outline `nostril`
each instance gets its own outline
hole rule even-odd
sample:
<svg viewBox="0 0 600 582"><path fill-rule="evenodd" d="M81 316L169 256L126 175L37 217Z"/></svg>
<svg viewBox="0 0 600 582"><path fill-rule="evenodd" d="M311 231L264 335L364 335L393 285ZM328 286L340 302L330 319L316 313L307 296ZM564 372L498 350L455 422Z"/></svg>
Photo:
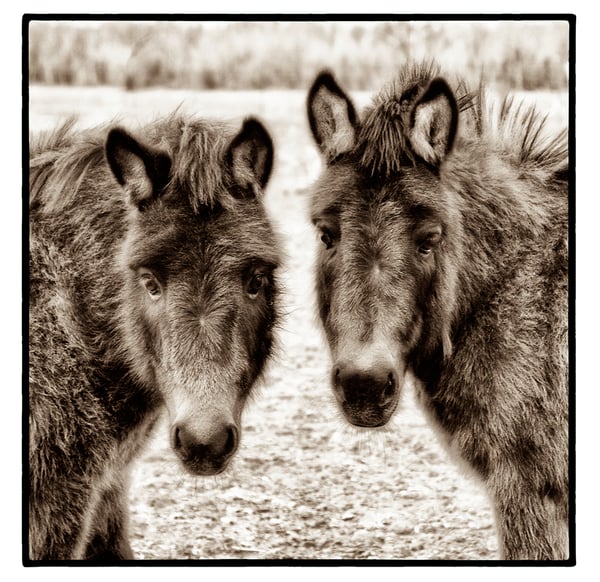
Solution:
<svg viewBox="0 0 600 582"><path fill-rule="evenodd" d="M194 441L191 434L183 427L179 425L175 425L172 430L171 437L172 446L173 450L177 452L180 457L184 459L188 459L192 453L192 449L194 445Z"/></svg>
<svg viewBox="0 0 600 582"><path fill-rule="evenodd" d="M340 379L340 367L336 368L334 374L336 384L337 383L339 383Z"/></svg>
<svg viewBox="0 0 600 582"><path fill-rule="evenodd" d="M179 450L180 449L182 445L180 437L180 430L179 426L174 426L172 432L172 445L175 450Z"/></svg>
<svg viewBox="0 0 600 582"><path fill-rule="evenodd" d="M332 381L333 391L338 401L342 403L346 400L344 392L343 382L341 368L336 366L332 371Z"/></svg>
<svg viewBox="0 0 600 582"><path fill-rule="evenodd" d="M394 399L396 395L397 391L397 384L394 373L390 372L387 376L384 387L380 394L381 394L379 404L383 406L389 405Z"/></svg>
<svg viewBox="0 0 600 582"><path fill-rule="evenodd" d="M227 437L223 449L223 455L227 456L231 454L235 451L237 447L237 443L238 439L237 430L235 426L232 425L227 428Z"/></svg>
<svg viewBox="0 0 600 582"><path fill-rule="evenodd" d="M384 395L385 397L389 397L393 396L395 392L395 388L396 384L393 373L390 372L388 375L387 382L386 386L384 390Z"/></svg>

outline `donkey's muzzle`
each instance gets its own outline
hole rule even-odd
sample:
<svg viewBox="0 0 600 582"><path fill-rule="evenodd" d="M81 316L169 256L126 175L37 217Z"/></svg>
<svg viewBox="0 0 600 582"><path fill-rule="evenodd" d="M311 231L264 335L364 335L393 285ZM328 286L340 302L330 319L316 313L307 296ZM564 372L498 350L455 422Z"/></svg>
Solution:
<svg viewBox="0 0 600 582"><path fill-rule="evenodd" d="M340 363L333 368L332 384L337 401L349 422L357 426L370 427L382 426L386 424L397 406L399 393L397 373L392 369L381 367L374 369L361 369L354 366L350 363Z"/></svg>
<svg viewBox="0 0 600 582"><path fill-rule="evenodd" d="M208 434L200 436L183 424L173 426L171 433L171 443L175 452L189 472L198 475L212 475L222 472L237 449L239 441L239 432L234 424L225 424L213 430Z"/></svg>

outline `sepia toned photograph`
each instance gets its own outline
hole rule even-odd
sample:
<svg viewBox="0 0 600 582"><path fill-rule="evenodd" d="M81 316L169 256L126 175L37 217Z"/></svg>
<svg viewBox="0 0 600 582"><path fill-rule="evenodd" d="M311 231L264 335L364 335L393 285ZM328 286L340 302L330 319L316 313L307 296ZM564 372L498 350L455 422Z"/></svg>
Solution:
<svg viewBox="0 0 600 582"><path fill-rule="evenodd" d="M72 564L307 565L574 565L572 302L573 181L572 146L574 15L523 17L373 15L171 16L32 15L23 16L24 86L23 136L28 139L28 203L23 220L28 256L25 308L23 564L27 566Z"/></svg>

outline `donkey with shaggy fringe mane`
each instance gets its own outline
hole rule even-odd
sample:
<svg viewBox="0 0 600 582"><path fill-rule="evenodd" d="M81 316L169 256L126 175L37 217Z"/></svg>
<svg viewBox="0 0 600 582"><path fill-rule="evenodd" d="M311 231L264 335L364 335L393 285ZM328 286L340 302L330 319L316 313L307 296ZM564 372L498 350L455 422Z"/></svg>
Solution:
<svg viewBox="0 0 600 582"><path fill-rule="evenodd" d="M111 559L133 559L127 533L127 474L164 407L169 414L171 447L192 475L214 475L225 470L239 445L243 407L270 357L278 314L275 270L279 263L279 242L271 227L261 199L272 169L273 141L259 120L248 118L237 133L224 124L194 119L176 113L142 127L135 136L119 127L105 126L77 132L72 120L53 131L32 138L30 153L29 497L29 560Z"/></svg>
<svg viewBox="0 0 600 582"><path fill-rule="evenodd" d="M396 80L380 92L359 118L352 102L328 71L318 76L308 94L308 119L325 167L311 198L311 214L322 241L316 268L318 309L333 360L331 380L335 397L348 422L361 427L385 426L397 407L403 384L409 375L416 377L418 398L451 453L469 467L485 485L494 507L503 559L567 559L568 551L568 158L566 130L551 138L544 137L544 119L534 110L507 100L488 105L484 86L471 92L462 81L446 82L434 63L405 66Z"/></svg>

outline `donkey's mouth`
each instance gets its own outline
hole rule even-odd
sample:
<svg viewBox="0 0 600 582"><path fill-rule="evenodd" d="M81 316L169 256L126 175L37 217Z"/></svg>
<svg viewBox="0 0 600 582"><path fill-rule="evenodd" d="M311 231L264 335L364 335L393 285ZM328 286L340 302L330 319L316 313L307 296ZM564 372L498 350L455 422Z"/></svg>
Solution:
<svg viewBox="0 0 600 582"><path fill-rule="evenodd" d="M366 428L375 428L384 426L388 423L396 409L399 400L395 398L395 401L384 407L374 406L365 406L358 408L345 402L340 404L343 413L348 422L354 426Z"/></svg>
<svg viewBox="0 0 600 582"><path fill-rule="evenodd" d="M183 466L191 475L198 476L213 476L221 473L225 471L229 465L230 458L222 462L210 461L203 459L189 459L187 460L181 459Z"/></svg>
<svg viewBox="0 0 600 582"><path fill-rule="evenodd" d="M346 417L351 424L358 427L367 428L375 428L384 426L387 424L387 420L375 421L359 419L351 417L347 415Z"/></svg>

